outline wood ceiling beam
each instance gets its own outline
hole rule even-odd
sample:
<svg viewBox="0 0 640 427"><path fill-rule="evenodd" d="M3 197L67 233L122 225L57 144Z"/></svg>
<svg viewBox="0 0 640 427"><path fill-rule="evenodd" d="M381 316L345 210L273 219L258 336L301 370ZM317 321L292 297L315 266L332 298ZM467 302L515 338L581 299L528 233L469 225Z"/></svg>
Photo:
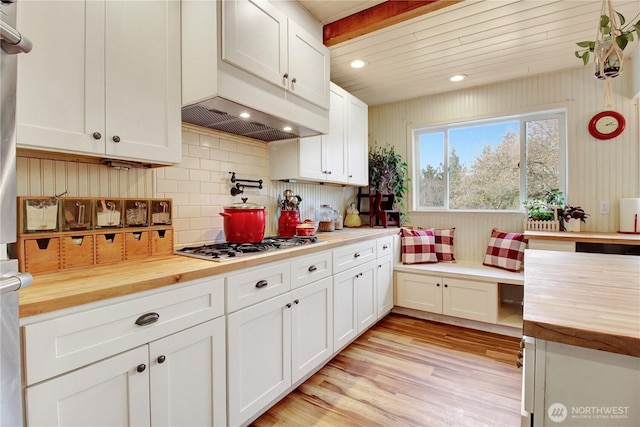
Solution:
<svg viewBox="0 0 640 427"><path fill-rule="evenodd" d="M328 24L323 27L323 42L328 47L398 23L457 3L463 0L426 0L422 1L414 0L390 0L349 16Z"/></svg>

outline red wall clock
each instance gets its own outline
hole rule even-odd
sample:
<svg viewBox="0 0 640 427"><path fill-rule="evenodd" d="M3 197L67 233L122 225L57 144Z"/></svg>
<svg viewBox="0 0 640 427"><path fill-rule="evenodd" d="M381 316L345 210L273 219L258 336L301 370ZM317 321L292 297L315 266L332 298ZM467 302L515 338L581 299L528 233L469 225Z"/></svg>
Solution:
<svg viewBox="0 0 640 427"><path fill-rule="evenodd" d="M620 135L623 131L625 127L625 119L623 115L617 112L609 110L605 110L595 115L590 121L588 127L589 133L595 138L602 140L612 139Z"/></svg>

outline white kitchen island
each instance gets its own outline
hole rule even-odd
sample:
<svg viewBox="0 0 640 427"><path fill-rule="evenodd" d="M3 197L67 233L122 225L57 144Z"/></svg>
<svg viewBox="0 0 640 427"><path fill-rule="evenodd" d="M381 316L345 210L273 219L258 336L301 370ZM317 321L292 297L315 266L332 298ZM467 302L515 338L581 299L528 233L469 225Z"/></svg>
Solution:
<svg viewBox="0 0 640 427"><path fill-rule="evenodd" d="M523 426L637 426L640 421L640 258L635 256L595 254L532 250L527 250L525 256L525 283L523 327L524 335Z"/></svg>

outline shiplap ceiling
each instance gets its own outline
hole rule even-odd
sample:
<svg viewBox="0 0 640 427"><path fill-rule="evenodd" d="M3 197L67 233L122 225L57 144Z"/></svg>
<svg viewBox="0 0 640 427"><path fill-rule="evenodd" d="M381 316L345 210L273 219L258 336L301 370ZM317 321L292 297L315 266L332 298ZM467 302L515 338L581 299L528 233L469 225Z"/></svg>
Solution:
<svg viewBox="0 0 640 427"><path fill-rule="evenodd" d="M371 106L469 87L582 66L582 62L574 56L575 42L595 39L602 4L601 0L466 0L435 11L382 29L330 47L331 55L331 80ZM381 1L297 0L324 25L381 3ZM620 12L630 21L640 13L640 0L613 0L614 9ZM353 59L365 59L369 66L356 71L348 65ZM625 55L640 54L636 40L625 49ZM448 78L454 74L467 74L467 80L453 84Z"/></svg>

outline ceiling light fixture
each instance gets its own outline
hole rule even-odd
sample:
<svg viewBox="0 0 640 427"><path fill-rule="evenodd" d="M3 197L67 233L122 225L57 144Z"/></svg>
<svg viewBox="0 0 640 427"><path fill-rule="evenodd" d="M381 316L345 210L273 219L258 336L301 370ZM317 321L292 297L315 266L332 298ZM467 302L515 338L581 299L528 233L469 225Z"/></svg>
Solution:
<svg viewBox="0 0 640 427"><path fill-rule="evenodd" d="M240 112L240 117L246 119L250 117L250 114L246 112L242 112L241 114Z"/></svg>
<svg viewBox="0 0 640 427"><path fill-rule="evenodd" d="M463 80L466 79L467 75L463 74L456 74L458 75L453 75L450 79L451 82L458 82Z"/></svg>
<svg viewBox="0 0 640 427"><path fill-rule="evenodd" d="M293 129L289 126L285 126L283 129L283 131L288 132L289 132Z"/></svg>
<svg viewBox="0 0 640 427"><path fill-rule="evenodd" d="M368 64L368 62L364 60L358 59L351 61L350 66L353 68L358 69L366 67Z"/></svg>

